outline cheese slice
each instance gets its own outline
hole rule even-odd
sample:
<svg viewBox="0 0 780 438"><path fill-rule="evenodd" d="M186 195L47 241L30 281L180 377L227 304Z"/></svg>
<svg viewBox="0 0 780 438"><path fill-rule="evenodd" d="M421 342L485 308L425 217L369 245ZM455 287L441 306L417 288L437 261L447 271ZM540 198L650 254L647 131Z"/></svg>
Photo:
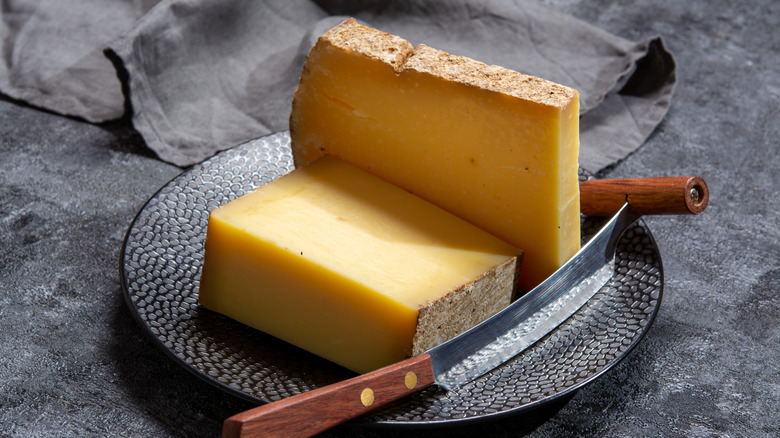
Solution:
<svg viewBox="0 0 780 438"><path fill-rule="evenodd" d="M578 176L579 116L579 95L576 90L544 80L419 45L416 49L404 39L357 24L351 18L322 35L309 53L294 97L290 122L293 152L296 165L304 165L327 152L408 190L526 251L519 285L527 291L551 274L579 249L580 237Z"/></svg>
<svg viewBox="0 0 780 438"><path fill-rule="evenodd" d="M211 212L205 242L205 254L198 299L203 306L282 339L360 373L369 371L420 353L469 328L510 304L522 251L406 191L332 157L323 157Z"/></svg>

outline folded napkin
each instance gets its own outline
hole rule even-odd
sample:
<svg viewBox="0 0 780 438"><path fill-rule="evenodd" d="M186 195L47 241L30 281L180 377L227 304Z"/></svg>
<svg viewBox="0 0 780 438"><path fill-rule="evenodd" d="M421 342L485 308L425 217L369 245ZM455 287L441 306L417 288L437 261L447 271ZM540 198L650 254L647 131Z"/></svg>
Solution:
<svg viewBox="0 0 780 438"><path fill-rule="evenodd" d="M373 1L358 2L297 0L266 1L238 0L123 0L44 0L6 2L0 12L0 34L4 55L0 61L0 91L9 96L49 110L98 122L117 118L126 113L149 147L163 160L181 166L191 165L235 144L287 128L291 102L305 56L320 34L350 15L365 24L401 36L416 45L420 43L571 86L581 91L581 167L594 173L617 162L640 146L667 112L676 79L674 60L657 36L636 43L614 36L534 0L509 2L468 0L383 2Z"/></svg>
<svg viewBox="0 0 780 438"><path fill-rule="evenodd" d="M157 1L69 0L5 0L0 8L0 41L3 55L0 59L0 91L8 96L26 103L62 114L82 118L91 122L100 122L121 117L124 112L122 89L114 68L103 52L106 45L130 29Z"/></svg>

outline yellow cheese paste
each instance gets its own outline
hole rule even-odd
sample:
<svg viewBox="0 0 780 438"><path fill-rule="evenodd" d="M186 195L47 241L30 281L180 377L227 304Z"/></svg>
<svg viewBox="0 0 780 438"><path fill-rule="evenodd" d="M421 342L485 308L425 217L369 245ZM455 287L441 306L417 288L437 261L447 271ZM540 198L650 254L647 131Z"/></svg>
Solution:
<svg viewBox="0 0 780 438"><path fill-rule="evenodd" d="M432 347L483 320L509 304L522 252L484 231L407 192L357 168L332 157L323 157L215 210L210 215L205 244L205 257L198 298L202 305L358 372L369 371L398 361Z"/></svg>
<svg viewBox="0 0 780 438"><path fill-rule="evenodd" d="M420 45L416 49L399 37L366 27L350 19L322 35L308 55L293 102L290 125L295 165L303 165L326 153L338 157L407 190L476 225L525 251L520 286L527 291L551 274L579 249L580 239L578 175L579 93L571 88Z"/></svg>

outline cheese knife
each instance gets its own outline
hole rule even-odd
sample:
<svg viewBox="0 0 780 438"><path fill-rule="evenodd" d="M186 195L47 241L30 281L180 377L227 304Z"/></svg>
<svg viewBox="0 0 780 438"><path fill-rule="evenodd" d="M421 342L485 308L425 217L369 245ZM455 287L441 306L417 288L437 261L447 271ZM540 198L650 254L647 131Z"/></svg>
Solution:
<svg viewBox="0 0 780 438"><path fill-rule="evenodd" d="M343 381L248 410L226 419L223 425L223 437L311 436L434 384L449 390L455 389L485 374L518 354L549 333L571 316L613 277L617 243L625 230L643 215L674 214L699 214L707 207L709 195L706 183L698 176L589 180L580 184L581 212L590 216L614 216L565 264L546 280L495 315L467 331L421 354L389 366Z"/></svg>

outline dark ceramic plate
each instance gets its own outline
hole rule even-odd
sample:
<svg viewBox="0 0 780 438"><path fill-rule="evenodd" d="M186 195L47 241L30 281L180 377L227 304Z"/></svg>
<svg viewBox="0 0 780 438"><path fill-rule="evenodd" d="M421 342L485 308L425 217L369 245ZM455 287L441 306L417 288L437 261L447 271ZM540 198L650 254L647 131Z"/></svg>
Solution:
<svg viewBox="0 0 780 438"><path fill-rule="evenodd" d="M197 297L208 216L210 211L292 170L289 133L281 132L248 142L223 152L186 171L163 187L145 204L128 229L122 250L120 272L128 305L138 321L173 359L206 381L239 397L259 403L277 400L351 377L353 373L304 351L198 306ZM644 223L640 221L625 233L619 246L615 276L585 306L553 332L496 370L455 391L433 387L356 421L374 425L410 427L480 420L527 411L569 396L613 367L639 343L653 322L661 301L663 284L662 264L654 238ZM583 242L595 233L604 221L582 218Z"/></svg>

